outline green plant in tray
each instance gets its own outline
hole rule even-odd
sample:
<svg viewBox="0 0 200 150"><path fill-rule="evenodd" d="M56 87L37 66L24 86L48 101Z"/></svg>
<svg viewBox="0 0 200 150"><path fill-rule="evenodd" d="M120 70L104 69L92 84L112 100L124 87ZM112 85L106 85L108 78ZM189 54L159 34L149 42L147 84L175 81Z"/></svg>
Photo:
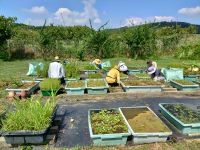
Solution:
<svg viewBox="0 0 200 150"><path fill-rule="evenodd" d="M89 79L102 78L102 75L98 73L94 73L96 74L88 74L88 77Z"/></svg>
<svg viewBox="0 0 200 150"><path fill-rule="evenodd" d="M106 86L105 83L105 81L103 80L99 80L91 79L87 81L87 87L102 87Z"/></svg>
<svg viewBox="0 0 200 150"><path fill-rule="evenodd" d="M183 104L163 104L164 109L165 108L172 114L181 121L186 124L193 123L200 123L200 114L192 109L188 107Z"/></svg>
<svg viewBox="0 0 200 150"><path fill-rule="evenodd" d="M75 61L73 61L65 65L65 74L66 78L79 78L80 76L80 72L79 63Z"/></svg>
<svg viewBox="0 0 200 150"><path fill-rule="evenodd" d="M150 78L150 76L148 74L144 73L136 73L135 76L141 78Z"/></svg>
<svg viewBox="0 0 200 150"><path fill-rule="evenodd" d="M49 79L46 79L39 83L41 84L39 85L41 90L56 90L60 89L60 81L57 79L47 78Z"/></svg>
<svg viewBox="0 0 200 150"><path fill-rule="evenodd" d="M31 130L36 131L44 129L48 127L51 121L52 114L56 105L56 103L54 97L51 98L46 101L45 104L43 104L40 97L36 98L37 99L32 98L26 101L15 101L14 105L15 107L15 109L14 110L7 113L6 118L6 119L2 121L3 124L2 129L6 131L10 131L27 130Z"/></svg>
<svg viewBox="0 0 200 150"><path fill-rule="evenodd" d="M71 81L67 83L66 88L74 88L85 87L85 82L80 80L81 81Z"/></svg>
<svg viewBox="0 0 200 150"><path fill-rule="evenodd" d="M161 83L157 81L149 80L145 80L131 79L126 79L128 80L123 80L123 82L125 85L126 86L150 86L148 85L152 86L157 85L161 85Z"/></svg>
<svg viewBox="0 0 200 150"><path fill-rule="evenodd" d="M93 64L87 64L85 65L84 66L84 70L97 70Z"/></svg>
<svg viewBox="0 0 200 150"><path fill-rule="evenodd" d="M182 85L195 85L193 82L185 80L172 80Z"/></svg>
<svg viewBox="0 0 200 150"><path fill-rule="evenodd" d="M92 129L94 134L104 134L121 133L128 132L128 129L123 120L123 119L118 111L110 110L102 109L104 110L102 110L98 112L93 112L91 115L91 119Z"/></svg>

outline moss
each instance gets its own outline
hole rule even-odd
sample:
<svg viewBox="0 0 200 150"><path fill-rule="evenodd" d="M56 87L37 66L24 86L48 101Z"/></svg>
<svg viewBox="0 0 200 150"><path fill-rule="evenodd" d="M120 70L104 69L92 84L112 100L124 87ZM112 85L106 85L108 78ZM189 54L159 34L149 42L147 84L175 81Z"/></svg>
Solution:
<svg viewBox="0 0 200 150"><path fill-rule="evenodd" d="M195 85L193 82L185 80L172 80L182 85Z"/></svg>
<svg viewBox="0 0 200 150"><path fill-rule="evenodd" d="M162 121L157 117L149 110L146 108L122 108L122 111L124 115L134 132L138 132L140 133L145 132L149 133L156 132L170 132L170 131Z"/></svg>
<svg viewBox="0 0 200 150"><path fill-rule="evenodd" d="M90 87L102 87L106 86L105 83L105 81L103 80L99 80L91 79L87 81L87 86Z"/></svg>
<svg viewBox="0 0 200 150"><path fill-rule="evenodd" d="M83 81L72 81L68 82L66 87L68 88L72 88L85 87L85 82Z"/></svg>

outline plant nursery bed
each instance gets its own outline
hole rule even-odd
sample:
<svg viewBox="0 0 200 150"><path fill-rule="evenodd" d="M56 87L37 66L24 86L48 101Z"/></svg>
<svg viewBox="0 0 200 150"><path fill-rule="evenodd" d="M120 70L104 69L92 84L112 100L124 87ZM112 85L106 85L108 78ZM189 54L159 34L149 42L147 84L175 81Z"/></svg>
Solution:
<svg viewBox="0 0 200 150"><path fill-rule="evenodd" d="M55 117L56 116L57 106L56 106L53 111L52 114L50 123L48 127L42 130L37 131L27 130L11 131L3 131L2 134L4 137L7 144L15 145L30 144L43 144L45 142L46 138L47 135L50 128L51 128L51 124Z"/></svg>
<svg viewBox="0 0 200 150"><path fill-rule="evenodd" d="M200 134L200 117L199 113L190 108L183 104L171 103L160 103L159 105L161 112L162 115L171 123L183 134Z"/></svg>
<svg viewBox="0 0 200 150"><path fill-rule="evenodd" d="M197 81L198 80L200 75L185 75L184 78L184 80L193 81Z"/></svg>
<svg viewBox="0 0 200 150"><path fill-rule="evenodd" d="M142 79L150 79L150 76L148 74L144 73L136 73L134 74L137 78Z"/></svg>
<svg viewBox="0 0 200 150"><path fill-rule="evenodd" d="M40 85L40 89L43 96L49 96L56 95L60 88L60 81L57 79L51 78L47 78L49 79L46 79L40 82L39 87Z"/></svg>
<svg viewBox="0 0 200 150"><path fill-rule="evenodd" d="M183 80L171 80L170 82L171 86L172 86L178 89L179 90L186 91L197 90L199 87L200 86L196 84L191 81Z"/></svg>
<svg viewBox="0 0 200 150"><path fill-rule="evenodd" d="M11 88L13 87L9 88L7 88L6 91L11 92L9 91L13 91L17 94L21 93L22 91L26 91L28 95L31 95L39 86L39 81L22 81L21 85L15 88L16 87Z"/></svg>
<svg viewBox="0 0 200 150"><path fill-rule="evenodd" d="M65 89L68 95L83 95L86 88L86 81L84 80L81 80L77 81L68 81L66 84L66 85Z"/></svg>
<svg viewBox="0 0 200 150"><path fill-rule="evenodd" d="M86 80L87 82L87 93L90 94L106 94L108 91L109 86L108 85L106 81L104 80L106 79L90 79Z"/></svg>
<svg viewBox="0 0 200 150"><path fill-rule="evenodd" d="M99 79L104 77L99 73L95 73L93 74L87 74L87 78L90 79Z"/></svg>
<svg viewBox="0 0 200 150"><path fill-rule="evenodd" d="M154 92L158 91L161 92L161 84L160 82L156 82L152 80L134 80L128 79L130 80L125 80L121 81L122 88L123 88L125 92L148 92L146 91L150 92Z"/></svg>
<svg viewBox="0 0 200 150"><path fill-rule="evenodd" d="M130 132L128 129L127 125L126 125L124 120L121 115L117 109L112 109L108 110L104 109L100 110L101 109L90 109L88 112L88 120L89 130L90 136L93 141L93 144L96 145L106 146L111 145L115 145L126 144L128 136L132 134Z"/></svg>
<svg viewBox="0 0 200 150"><path fill-rule="evenodd" d="M171 131L159 118L149 107L143 106L140 106L136 107L123 107L119 108L121 113L125 120L127 125L128 125L130 131L131 131L133 138L133 143L136 144L148 143L157 142L165 142L170 135L172 135L172 133Z"/></svg>
<svg viewBox="0 0 200 150"><path fill-rule="evenodd" d="M141 69L134 69L136 70L132 69L134 70L130 69L129 72L129 74L133 74L142 73L145 71Z"/></svg>

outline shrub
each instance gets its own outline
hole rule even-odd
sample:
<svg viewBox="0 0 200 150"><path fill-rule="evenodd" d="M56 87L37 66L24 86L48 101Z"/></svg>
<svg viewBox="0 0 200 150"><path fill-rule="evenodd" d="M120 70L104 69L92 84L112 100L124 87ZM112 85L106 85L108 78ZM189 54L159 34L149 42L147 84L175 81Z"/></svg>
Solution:
<svg viewBox="0 0 200 150"><path fill-rule="evenodd" d="M72 62L71 62L65 65L65 74L66 78L76 78L80 76L80 71L78 62L74 62L76 61Z"/></svg>

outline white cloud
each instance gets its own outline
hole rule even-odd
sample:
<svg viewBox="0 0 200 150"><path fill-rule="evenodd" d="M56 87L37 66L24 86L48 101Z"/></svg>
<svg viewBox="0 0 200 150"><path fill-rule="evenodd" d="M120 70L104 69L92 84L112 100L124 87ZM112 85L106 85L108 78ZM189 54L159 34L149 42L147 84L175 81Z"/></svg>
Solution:
<svg viewBox="0 0 200 150"><path fill-rule="evenodd" d="M178 10L179 15L180 14L187 15L200 15L200 6L196 6L198 7L190 8L182 8Z"/></svg>
<svg viewBox="0 0 200 150"><path fill-rule="evenodd" d="M93 6L95 4L95 0L82 0L82 2L84 5L84 10L81 12L75 11L68 8L59 8L54 14L54 22L55 24L74 25L84 25L88 23L90 18L93 22L93 23L97 23L95 24L101 23L101 20L97 11Z"/></svg>
<svg viewBox="0 0 200 150"><path fill-rule="evenodd" d="M30 9L25 9L26 12L30 12L31 13L40 15L43 14L47 14L48 12L48 10L43 6L35 6Z"/></svg>
<svg viewBox="0 0 200 150"><path fill-rule="evenodd" d="M133 17L125 19L125 21L123 25L121 26L130 26L144 24L150 22L158 22L165 21L169 22L174 20L176 19L172 16L154 16L152 17L143 18L137 17Z"/></svg>
<svg viewBox="0 0 200 150"><path fill-rule="evenodd" d="M155 23L156 22L166 21L169 22L175 20L175 18L171 16L154 16Z"/></svg>
<svg viewBox="0 0 200 150"><path fill-rule="evenodd" d="M125 22L124 26L128 26L139 25L144 23L144 20L142 18L136 17L130 17L132 18L127 18L125 21Z"/></svg>

